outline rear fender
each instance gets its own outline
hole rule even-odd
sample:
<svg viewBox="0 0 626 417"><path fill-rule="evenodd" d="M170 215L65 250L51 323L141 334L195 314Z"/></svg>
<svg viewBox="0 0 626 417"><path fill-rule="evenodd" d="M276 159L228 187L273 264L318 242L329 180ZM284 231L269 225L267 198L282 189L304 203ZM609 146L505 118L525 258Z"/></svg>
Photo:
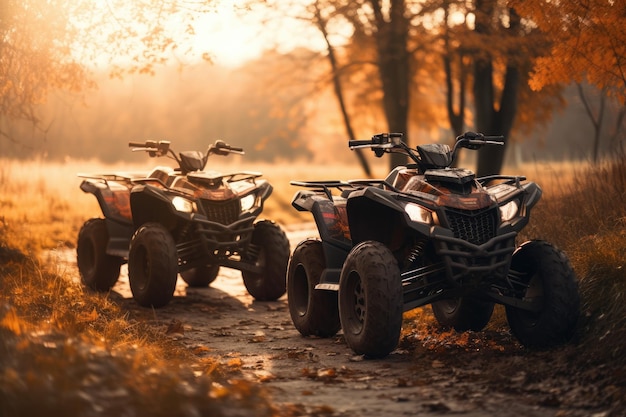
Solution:
<svg viewBox="0 0 626 417"><path fill-rule="evenodd" d="M124 224L132 224L132 214L130 200L130 191L127 186L110 181L105 183L100 181L83 180L79 188L86 193L93 194L96 198L103 214L105 218L110 219L116 222Z"/></svg>
<svg viewBox="0 0 626 417"><path fill-rule="evenodd" d="M292 206L297 210L301 212L308 211L313 213L313 207L317 200L314 196L319 196L319 193L309 190L298 190L292 199Z"/></svg>
<svg viewBox="0 0 626 417"><path fill-rule="evenodd" d="M346 198L337 196L333 196L332 201L324 194L308 190L301 190L297 192L292 200L292 206L299 211L307 211L311 212L317 227L321 240L329 243L333 246L338 247L340 251L347 250L352 246L351 242L350 231L348 225L346 207Z"/></svg>

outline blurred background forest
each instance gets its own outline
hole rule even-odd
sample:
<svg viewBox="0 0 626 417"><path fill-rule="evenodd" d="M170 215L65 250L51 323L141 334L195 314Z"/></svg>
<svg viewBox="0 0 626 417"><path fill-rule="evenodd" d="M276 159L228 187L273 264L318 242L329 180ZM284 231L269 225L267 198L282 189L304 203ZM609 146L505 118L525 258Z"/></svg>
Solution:
<svg viewBox="0 0 626 417"><path fill-rule="evenodd" d="M148 139L171 140L176 150L203 150L217 138L245 148L247 161L327 163L357 163L346 144L350 137L365 138L382 131L402 131L413 145L432 142L453 143L454 136L466 130L506 135L507 163L538 160L594 160L615 154L624 143L624 42L616 48L595 31L609 32L611 39L624 39L625 2L594 0L594 16L584 7L559 2L486 0L357 1L199 1L117 2L16 1L6 0L0 10L0 91L0 156L9 158L58 160L91 159L107 162L134 160L126 143ZM554 18L565 16L577 18L580 28L569 32L570 39L558 39ZM548 60L569 47L567 42L587 45L559 61L564 67L550 67ZM602 75L594 74L593 62L613 65ZM499 164L482 171L499 171ZM562 29L569 20L560 19Z"/></svg>

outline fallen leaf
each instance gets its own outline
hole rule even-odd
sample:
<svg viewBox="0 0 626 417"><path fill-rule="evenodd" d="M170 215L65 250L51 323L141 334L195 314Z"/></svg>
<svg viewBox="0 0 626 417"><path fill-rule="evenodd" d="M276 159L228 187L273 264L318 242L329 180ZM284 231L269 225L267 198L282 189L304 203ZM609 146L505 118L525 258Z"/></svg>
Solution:
<svg viewBox="0 0 626 417"><path fill-rule="evenodd" d="M265 373L261 373L257 374L258 381L263 383L265 382L269 382L277 378L276 377L276 376L268 372L263 372Z"/></svg>
<svg viewBox="0 0 626 417"><path fill-rule="evenodd" d="M174 319L172 319L165 333L168 334L178 334L183 335L184 333L184 328L183 324L180 320Z"/></svg>
<svg viewBox="0 0 626 417"><path fill-rule="evenodd" d="M325 380L332 379L337 377L337 373L335 369L336 368L327 368L325 369L321 369L317 371L317 378L320 379Z"/></svg>

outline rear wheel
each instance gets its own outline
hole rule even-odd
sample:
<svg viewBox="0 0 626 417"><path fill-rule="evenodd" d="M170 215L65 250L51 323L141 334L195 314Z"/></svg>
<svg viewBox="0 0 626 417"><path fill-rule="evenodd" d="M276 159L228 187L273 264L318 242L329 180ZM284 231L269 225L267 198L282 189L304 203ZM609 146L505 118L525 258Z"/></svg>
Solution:
<svg viewBox="0 0 626 417"><path fill-rule="evenodd" d="M565 254L548 243L541 241L531 241L525 243L518 248L513 255L511 266L510 278L512 282L526 287L521 295L522 300L535 303L537 307L534 311L526 310L506 305L506 314L512 332L524 346L536 348L545 348L564 343L570 340L573 336L580 311L580 302L576 277L574 272Z"/></svg>
<svg viewBox="0 0 626 417"><path fill-rule="evenodd" d="M306 240L296 247L289 263L287 278L287 290L289 311L295 327L303 336L314 335L320 337L330 337L336 334L341 327L338 309L338 299L336 291L331 291L315 289L326 266L322 244L320 240Z"/></svg>
<svg viewBox="0 0 626 417"><path fill-rule="evenodd" d="M396 348L400 336L403 308L403 297L400 273L397 262L391 251L384 244L373 241L366 241L354 247L347 257L341 272L339 294L339 313L345 339L347 343L356 353L376 358L384 357Z"/></svg>
<svg viewBox="0 0 626 417"><path fill-rule="evenodd" d="M158 308L164 306L172 299L176 285L178 269L178 262L175 242L168 230L158 223L146 223L137 230L131 240L129 254L128 267L130 286L134 298L141 306Z"/></svg>
<svg viewBox="0 0 626 417"><path fill-rule="evenodd" d="M219 272L220 266L218 265L206 265L198 267L192 268L183 272L180 274L182 278L190 287L194 287L199 288L206 287L212 283L217 277Z"/></svg>
<svg viewBox="0 0 626 417"><path fill-rule="evenodd" d="M93 218L84 223L79 232L77 243L77 264L82 283L93 290L100 291L108 291L117 282L120 272L120 268L124 261L121 257L112 256L105 253L109 238L105 220L100 218Z"/></svg>
<svg viewBox="0 0 626 417"><path fill-rule="evenodd" d="M470 296L456 298L443 300L432 303L431 307L435 317L439 324L446 327L453 327L457 332L462 332L470 330L475 331L480 331L487 325L492 315L494 308L494 302L480 300Z"/></svg>
<svg viewBox="0 0 626 417"><path fill-rule="evenodd" d="M264 220L255 224L251 240L251 245L254 249L254 254L249 250L243 255L244 261L253 262L264 270L260 274L242 270L243 281L247 291L258 301L274 301L286 293L286 275L290 252L289 242L285 234L279 226L271 221Z"/></svg>

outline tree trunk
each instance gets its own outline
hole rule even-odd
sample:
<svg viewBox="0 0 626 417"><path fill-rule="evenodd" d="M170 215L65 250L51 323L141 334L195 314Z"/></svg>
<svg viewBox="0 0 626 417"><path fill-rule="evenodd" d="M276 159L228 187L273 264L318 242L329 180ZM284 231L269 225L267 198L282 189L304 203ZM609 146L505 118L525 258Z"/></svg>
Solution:
<svg viewBox="0 0 626 417"><path fill-rule="evenodd" d="M446 81L446 103L449 122L455 138L462 134L464 130L464 118L466 93L465 89L467 76L465 72L463 61L463 52L459 50L456 54L451 49L450 45L448 20L450 3L447 0L444 4L444 35L444 49L443 62ZM452 61L456 57L458 57L459 68L458 71L458 92L455 89ZM455 111L455 101L458 101L458 107ZM459 98L454 98L457 92Z"/></svg>
<svg viewBox="0 0 626 417"><path fill-rule="evenodd" d="M477 176L483 176L501 173L509 136L512 128L517 107L517 100L520 76L518 68L510 66L506 71L504 88L502 92L500 109L496 110L494 106L492 73L487 71L479 77L475 78L474 95L481 98L476 100L476 127L478 131L487 135L504 135L505 146L486 146L478 151ZM491 90L490 97L487 91Z"/></svg>
<svg viewBox="0 0 626 417"><path fill-rule="evenodd" d="M378 66L383 92L383 109L387 120L389 132L399 132L405 135L404 139L408 142L408 113L410 98L409 81L411 73L410 64L410 55L408 49L408 21L405 15L406 7L404 0L390 0L389 21L385 20L382 11L381 0L371 0L377 31L375 35L378 58ZM390 169L407 163L407 157L402 154L392 153L390 160Z"/></svg>
<svg viewBox="0 0 626 417"><path fill-rule="evenodd" d="M577 84L579 95L592 124L594 129L593 153L592 155L594 164L597 164L599 153L602 126L604 117L605 99L605 93L603 90L600 95L600 100L598 113L596 117L588 98L585 96L582 84L578 83Z"/></svg>
<svg viewBox="0 0 626 417"><path fill-rule="evenodd" d="M506 145L515 118L520 80L520 72L517 65L509 58L504 77L504 84L498 108L495 107L494 69L491 54L487 53L475 59L474 74L474 91L476 122L476 130L486 135L503 135L505 139L505 146L486 146L478 151L477 176L483 176L497 174L501 172L504 161ZM480 34L489 34L491 30L490 26L495 8L495 0L476 0L477 11L476 16L475 31ZM519 27L519 17L510 9L510 18L509 31L516 31Z"/></svg>
<svg viewBox="0 0 626 417"><path fill-rule="evenodd" d="M320 10L316 7L315 14L319 30L321 31L327 46L328 58L331 66L333 86L335 95L338 101L349 140L354 140L355 139L354 131L351 125L351 120L346 107L340 75L337 61L334 49L331 44L328 38L328 33L326 27L326 22L322 17ZM372 177L371 169L363 153L363 149L356 149L355 151L359 162L365 174L368 178Z"/></svg>

